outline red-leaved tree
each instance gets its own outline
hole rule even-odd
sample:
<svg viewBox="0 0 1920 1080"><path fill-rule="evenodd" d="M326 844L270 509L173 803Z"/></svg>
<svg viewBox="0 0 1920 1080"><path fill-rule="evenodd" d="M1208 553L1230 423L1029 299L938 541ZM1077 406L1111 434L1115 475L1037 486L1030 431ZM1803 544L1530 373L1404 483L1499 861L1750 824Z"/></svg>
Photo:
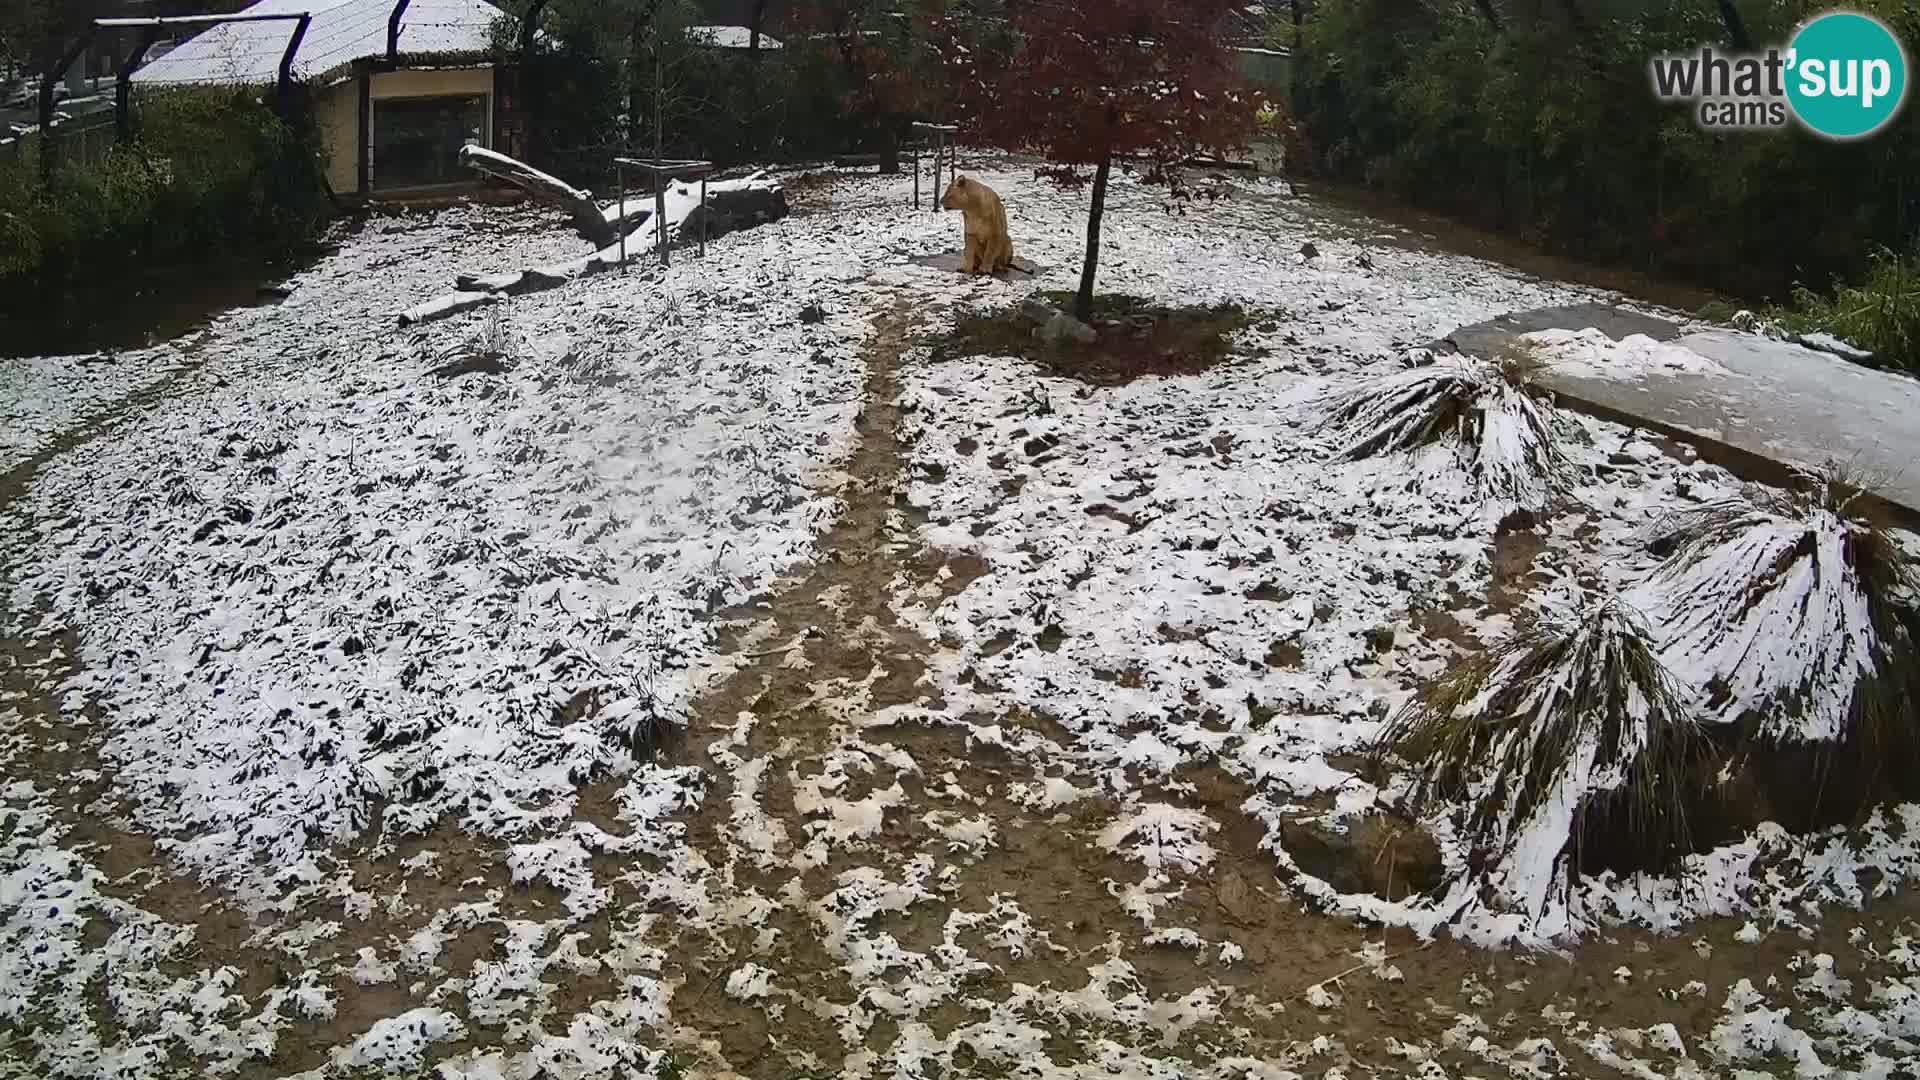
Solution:
<svg viewBox="0 0 1920 1080"><path fill-rule="evenodd" d="M1244 148L1262 102L1239 75L1233 45L1246 0L1022 0L1008 4L1003 48L982 43L975 15L950 11L934 24L942 42L964 138L1018 152L1039 153L1051 163L1041 174L1068 188L1084 185L1090 168L1093 187L1084 266L1074 314L1083 321L1090 321L1108 180L1115 158L1141 159L1148 181L1177 184L1179 165L1200 154L1228 154Z"/></svg>

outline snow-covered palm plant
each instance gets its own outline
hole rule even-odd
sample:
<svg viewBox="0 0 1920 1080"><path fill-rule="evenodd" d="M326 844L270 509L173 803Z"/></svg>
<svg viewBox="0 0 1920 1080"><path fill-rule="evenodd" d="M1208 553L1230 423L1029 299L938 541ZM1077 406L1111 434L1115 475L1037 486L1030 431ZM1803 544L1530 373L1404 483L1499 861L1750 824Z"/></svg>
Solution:
<svg viewBox="0 0 1920 1080"><path fill-rule="evenodd" d="M1512 899L1539 911L1556 881L1564 884L1579 855L1571 850L1583 816L1598 814L1648 851L1668 850L1688 840L1689 785L1704 776L1707 747L1676 685L1657 657L1646 623L1623 602L1607 599L1585 612L1538 615L1484 654L1432 684L1398 713L1382 733L1379 749L1397 755L1414 767L1412 800L1417 808L1440 800L1461 808L1460 835L1480 854L1474 862Z"/></svg>
<svg viewBox="0 0 1920 1080"><path fill-rule="evenodd" d="M1920 580L1914 559L1891 529L1864 516L1845 476L1832 471L1808 477L1807 491L1793 493L1767 491L1694 509L1667 521L1654 542L1668 557L1661 570L1634 591L1633 599L1662 629L1661 657L1681 679L1700 691L1706 721L1734 726L1746 737L1777 743L1848 742L1857 738L1884 746L1915 747L1916 708L1910 695L1920 677L1915 606Z"/></svg>
<svg viewBox="0 0 1920 1080"><path fill-rule="evenodd" d="M1556 487L1565 461L1555 443L1551 407L1537 399L1529 383L1535 369L1518 361L1491 363L1469 358L1455 358L1373 379L1332 399L1320 430L1332 436L1338 457L1355 460L1444 444L1453 445L1462 467L1472 474L1484 499L1536 511L1545 508Z"/></svg>

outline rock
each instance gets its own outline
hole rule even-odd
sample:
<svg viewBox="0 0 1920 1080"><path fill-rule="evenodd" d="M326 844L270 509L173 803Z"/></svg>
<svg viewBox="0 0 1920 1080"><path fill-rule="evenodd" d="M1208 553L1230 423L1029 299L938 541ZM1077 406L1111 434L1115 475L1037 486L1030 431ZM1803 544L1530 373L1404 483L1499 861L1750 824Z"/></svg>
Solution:
<svg viewBox="0 0 1920 1080"><path fill-rule="evenodd" d="M682 246L698 243L704 226L706 238L712 239L734 231L736 227L733 217L710 203L706 208L697 207L688 214L679 227L676 242Z"/></svg>
<svg viewBox="0 0 1920 1080"><path fill-rule="evenodd" d="M1015 309L1013 315L1016 320L1032 324L1037 327L1047 323L1060 313L1052 307L1038 300L1030 298L1021 302Z"/></svg>
<svg viewBox="0 0 1920 1080"><path fill-rule="evenodd" d="M1364 635L1369 648L1376 654L1390 651L1394 646L1396 638L1396 629L1390 625L1380 625L1367 630Z"/></svg>
<svg viewBox="0 0 1920 1080"><path fill-rule="evenodd" d="M808 304L799 314L799 319L803 324L812 325L824 322L827 316L825 310L818 302Z"/></svg>
<svg viewBox="0 0 1920 1080"><path fill-rule="evenodd" d="M1430 835L1416 824L1390 814L1377 813L1348 820L1338 827L1314 819L1285 821L1280 824L1280 842L1302 870L1346 893L1369 893L1393 900L1432 890L1444 880L1444 866L1438 847Z"/></svg>
<svg viewBox="0 0 1920 1080"><path fill-rule="evenodd" d="M511 370L514 365L500 353L487 352L471 354L430 370L429 374L442 379L456 378L468 374L502 374Z"/></svg>
<svg viewBox="0 0 1920 1080"><path fill-rule="evenodd" d="M1081 344L1089 344L1097 340L1097 334L1094 328L1064 313L1057 313L1036 331L1036 336L1048 344L1056 344L1064 340L1071 340Z"/></svg>
<svg viewBox="0 0 1920 1080"><path fill-rule="evenodd" d="M1357 256L1355 261L1357 266L1361 269L1366 270L1372 270L1376 268L1367 253L1363 252Z"/></svg>
<svg viewBox="0 0 1920 1080"><path fill-rule="evenodd" d="M1310 260L1318 257L1320 253L1313 242L1309 241L1302 244L1299 250L1299 253L1303 259Z"/></svg>
<svg viewBox="0 0 1920 1080"><path fill-rule="evenodd" d="M704 212L697 206L680 225L679 239L682 244L697 242L705 225L707 238L711 239L731 232L782 219L788 215L789 209L783 187L770 185L721 190L710 190Z"/></svg>
<svg viewBox="0 0 1920 1080"><path fill-rule="evenodd" d="M256 293L261 299L274 300L284 300L290 298L294 292L294 287L284 284L272 284L260 286Z"/></svg>

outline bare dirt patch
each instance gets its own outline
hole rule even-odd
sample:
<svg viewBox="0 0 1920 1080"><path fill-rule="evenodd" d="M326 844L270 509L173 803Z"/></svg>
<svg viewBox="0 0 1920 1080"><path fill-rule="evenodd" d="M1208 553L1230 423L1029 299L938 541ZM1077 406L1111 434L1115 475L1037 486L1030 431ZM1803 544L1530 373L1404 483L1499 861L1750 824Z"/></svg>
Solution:
<svg viewBox="0 0 1920 1080"><path fill-rule="evenodd" d="M1093 327L1098 336L1094 342L1045 341L1037 335L1038 323L1031 309L963 314L952 330L932 343L935 359L950 360L973 356L1017 356L1041 365L1052 373L1097 385L1121 385L1142 377L1198 374L1228 361L1234 356L1233 335L1252 323L1255 318L1238 305L1169 307L1126 295L1111 294L1095 297ZM1041 293L1041 298L1059 310L1071 310L1072 297L1064 293Z"/></svg>

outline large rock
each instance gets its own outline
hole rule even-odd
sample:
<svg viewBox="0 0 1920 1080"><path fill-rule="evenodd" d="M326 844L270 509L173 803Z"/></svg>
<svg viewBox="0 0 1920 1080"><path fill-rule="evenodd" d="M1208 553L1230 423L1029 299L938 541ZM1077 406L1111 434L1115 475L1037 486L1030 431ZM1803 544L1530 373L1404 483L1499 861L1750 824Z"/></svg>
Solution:
<svg viewBox="0 0 1920 1080"><path fill-rule="evenodd" d="M788 215L789 208L783 189L778 184L734 190L709 191L705 208L695 208L682 223L678 235L678 242L683 244L697 243L704 227L708 239L781 219Z"/></svg>
<svg viewBox="0 0 1920 1080"><path fill-rule="evenodd" d="M1068 340L1083 344L1089 344L1097 340L1097 332L1090 326L1065 313L1058 313L1037 329L1035 333L1038 338L1048 344L1056 344Z"/></svg>
<svg viewBox="0 0 1920 1080"><path fill-rule="evenodd" d="M1444 881L1444 864L1433 838L1415 823L1387 814L1372 814L1351 819L1336 827L1314 819L1283 821L1280 827L1281 844L1301 869L1346 893L1369 893L1393 900L1434 889Z"/></svg>

